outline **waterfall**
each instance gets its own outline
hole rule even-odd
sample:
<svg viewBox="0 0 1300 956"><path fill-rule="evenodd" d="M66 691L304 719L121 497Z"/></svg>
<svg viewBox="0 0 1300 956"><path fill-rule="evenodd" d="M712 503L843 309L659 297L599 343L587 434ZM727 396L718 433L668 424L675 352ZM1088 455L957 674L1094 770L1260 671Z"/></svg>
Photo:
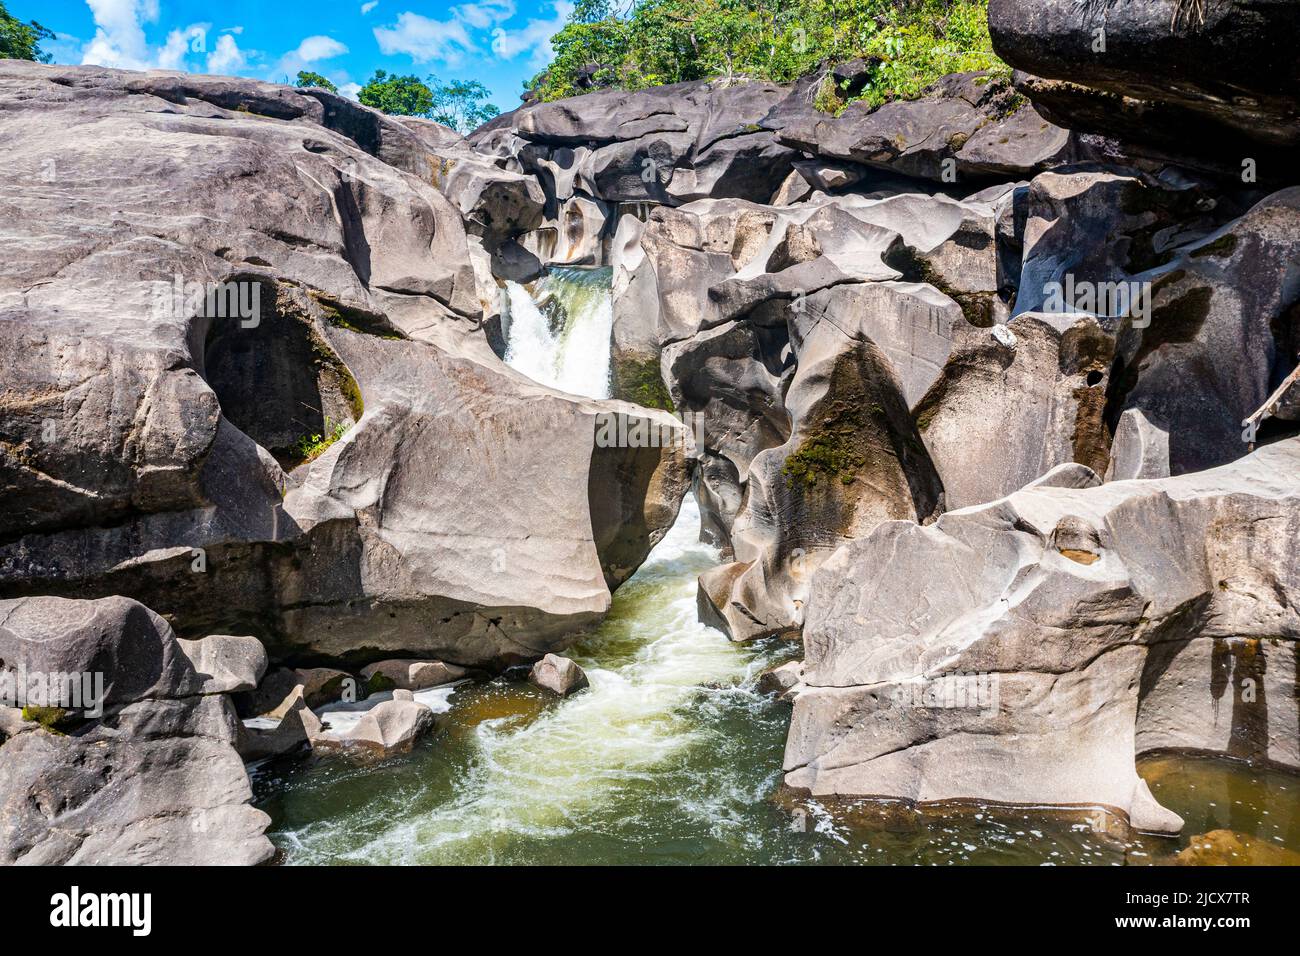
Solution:
<svg viewBox="0 0 1300 956"><path fill-rule="evenodd" d="M592 398L610 397L610 345L613 319L611 290L612 270L608 268L585 269L555 267L534 284L532 293L516 282L507 282L504 290L503 317L507 335L506 364L538 382L574 394Z"/></svg>

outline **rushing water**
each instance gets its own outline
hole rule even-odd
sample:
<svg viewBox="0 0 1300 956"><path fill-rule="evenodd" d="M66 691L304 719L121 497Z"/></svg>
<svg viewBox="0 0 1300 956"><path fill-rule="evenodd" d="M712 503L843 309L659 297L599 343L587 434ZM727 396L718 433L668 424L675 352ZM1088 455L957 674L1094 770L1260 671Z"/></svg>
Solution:
<svg viewBox="0 0 1300 956"><path fill-rule="evenodd" d="M592 398L609 398L610 344L613 318L610 268L552 268L534 284L532 292L515 282L505 283L503 310L507 332L506 363L536 381L570 393Z"/></svg>
<svg viewBox="0 0 1300 956"><path fill-rule="evenodd" d="M1205 832L1226 829L1253 836L1252 855L1276 862L1300 862L1300 780L1215 760L1158 759L1141 766L1158 799L1187 818L1185 835L1177 839L1135 836L1091 815L972 806L922 814L891 804L869 803L829 809L810 804L806 832L793 830L791 813L776 800L789 707L754 691L754 677L799 650L780 641L738 646L696 620L695 577L717 559L698 539L698 510L689 498L677 523L637 574L617 592L610 617L570 652L588 672L592 688L566 700L553 699L518 681L460 686L451 693L439 729L410 755L375 767L306 756L265 766L255 779L259 805L273 817L273 838L289 863L859 863L1146 864L1167 861Z"/></svg>
<svg viewBox="0 0 1300 956"><path fill-rule="evenodd" d="M800 653L800 646L774 641L738 646L696 620L696 576L716 563L718 554L698 541L699 509L688 497L677 522L640 570L616 593L610 616L569 652L587 671L592 687L566 700L555 699L518 680L465 685L426 694L441 714L439 728L407 756L374 766L306 755L265 764L254 775L258 804L273 817L272 837L290 864L454 863L479 864L723 863L1144 864L1167 862L1186 849L1224 861L1300 862L1300 779L1215 760L1159 758L1140 765L1158 800L1186 818L1184 837L1138 837L1104 814L964 806L920 813L895 804L795 805L779 796L780 767L790 707L754 691L757 674ZM593 398L608 395L610 312L608 270L555 270L528 291L509 283L509 363L538 381Z"/></svg>

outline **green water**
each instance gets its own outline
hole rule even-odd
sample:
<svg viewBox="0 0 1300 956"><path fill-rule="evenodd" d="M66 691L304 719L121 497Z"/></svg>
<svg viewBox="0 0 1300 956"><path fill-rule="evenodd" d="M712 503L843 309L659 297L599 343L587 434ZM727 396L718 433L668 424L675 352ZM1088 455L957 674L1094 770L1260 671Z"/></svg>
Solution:
<svg viewBox="0 0 1300 956"><path fill-rule="evenodd" d="M754 693L753 680L767 668L797 655L799 648L779 641L739 646L696 621L695 576L718 558L695 540L698 514L689 498L682 517L641 570L617 593L610 617L570 652L589 673L592 689L561 702L516 682L463 686L455 691L437 732L406 757L369 768L306 756L264 767L255 780L258 805L273 817L272 837L288 864L491 863L518 864L847 864L1141 864L1167 862L1205 832L1227 829L1248 836L1249 853L1270 862L1300 862L1300 779L1218 761L1180 758L1148 761L1140 768L1159 800L1188 820L1182 838L1135 837L1115 820L1054 812L965 807L920 814L895 805L872 803L827 808L811 803L802 832L776 798L789 706ZM1224 848L1216 841L1208 855L1243 853L1240 843Z"/></svg>

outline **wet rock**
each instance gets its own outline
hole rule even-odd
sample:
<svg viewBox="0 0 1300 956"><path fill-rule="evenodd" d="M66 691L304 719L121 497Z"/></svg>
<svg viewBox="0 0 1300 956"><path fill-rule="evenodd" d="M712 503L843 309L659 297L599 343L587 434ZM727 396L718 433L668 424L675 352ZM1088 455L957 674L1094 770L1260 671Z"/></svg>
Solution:
<svg viewBox="0 0 1300 956"><path fill-rule="evenodd" d="M588 687L589 683L585 672L571 659L553 654L547 654L543 659L534 664L529 674L529 681L536 686L562 697L566 697Z"/></svg>
<svg viewBox="0 0 1300 956"><path fill-rule="evenodd" d="M790 661L763 673L759 678L757 684L758 692L764 694L775 694L781 701L793 701L797 696L799 688L802 683L804 667L802 661Z"/></svg>
<svg viewBox="0 0 1300 956"><path fill-rule="evenodd" d="M1191 837L1188 846L1179 852L1175 858L1176 865L1209 866L1300 866L1300 854L1281 846L1274 845L1245 834L1226 829L1218 829Z"/></svg>

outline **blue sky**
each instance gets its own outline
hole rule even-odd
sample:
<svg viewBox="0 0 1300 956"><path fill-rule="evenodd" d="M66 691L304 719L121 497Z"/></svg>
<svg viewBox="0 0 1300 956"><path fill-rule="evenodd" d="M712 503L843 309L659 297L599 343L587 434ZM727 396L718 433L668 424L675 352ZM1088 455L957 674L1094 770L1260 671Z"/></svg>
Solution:
<svg viewBox="0 0 1300 956"><path fill-rule="evenodd" d="M544 67L552 54L549 41L572 8L569 0L472 0L456 3L409 0L135 0L5 0L11 14L23 20L36 19L59 36L42 44L58 63L89 63L133 69L162 68L251 77L279 82L305 68L324 74L352 96L377 68L446 80L477 79L487 86L497 107L507 111L518 105L523 82Z"/></svg>

